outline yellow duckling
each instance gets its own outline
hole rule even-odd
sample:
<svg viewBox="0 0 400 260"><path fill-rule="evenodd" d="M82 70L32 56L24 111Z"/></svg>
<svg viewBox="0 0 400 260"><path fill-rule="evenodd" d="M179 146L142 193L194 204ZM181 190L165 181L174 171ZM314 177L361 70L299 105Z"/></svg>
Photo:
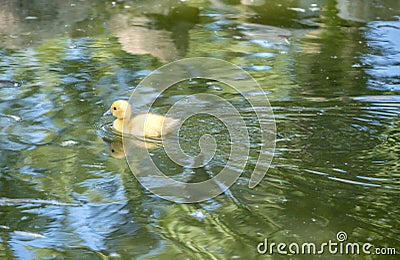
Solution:
<svg viewBox="0 0 400 260"><path fill-rule="evenodd" d="M180 121L176 119L166 117L161 115L150 113L144 114L140 114L132 118L131 113L131 106L127 101L123 100L117 100L111 105L110 109L102 115L105 116L112 115L117 118L113 123L113 128L117 131L122 133L123 128L124 126L124 133L132 134L133 135L143 137L159 137L168 133L178 126ZM125 120L129 120L128 122L124 122Z"/></svg>

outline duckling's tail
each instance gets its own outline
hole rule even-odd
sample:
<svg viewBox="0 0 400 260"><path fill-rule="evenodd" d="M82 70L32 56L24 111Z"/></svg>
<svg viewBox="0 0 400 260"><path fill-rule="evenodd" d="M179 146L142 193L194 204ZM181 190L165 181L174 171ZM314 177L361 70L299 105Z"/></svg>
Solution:
<svg viewBox="0 0 400 260"><path fill-rule="evenodd" d="M174 130L180 125L180 121L179 119L169 118L165 118L163 124L163 135L170 133Z"/></svg>

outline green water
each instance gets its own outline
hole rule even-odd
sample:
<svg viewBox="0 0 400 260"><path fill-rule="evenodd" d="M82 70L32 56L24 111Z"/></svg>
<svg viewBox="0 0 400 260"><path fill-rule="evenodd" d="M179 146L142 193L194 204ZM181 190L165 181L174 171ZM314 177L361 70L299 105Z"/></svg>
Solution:
<svg viewBox="0 0 400 260"><path fill-rule="evenodd" d="M0 2L0 80L12 80L23 84L0 82L0 259L109 259L261 259L288 256L257 253L257 245L265 239L277 243L322 243L335 240L339 231L347 232L347 242L370 243L376 248L395 248L400 252L400 169L400 122L400 3L396 0L361 1L244 1L49 1L21 1ZM271 166L262 182L253 189L248 187L251 172L257 160L260 138L254 114L239 96L222 86L205 82L185 82L168 92L155 104L154 111L163 113L180 98L194 93L218 93L237 107L252 134L250 155L245 170L237 181L227 192L201 203L179 204L158 198L142 187L131 172L125 160L113 154L120 146L109 128L103 125L111 120L101 116L115 99L128 99L137 84L152 71L171 61L191 57L212 57L232 62L250 73L262 87L271 104L276 120L276 149ZM230 151L229 140L223 125L211 118L198 116L188 120L182 133L182 146L189 153L198 154L197 139L208 130L218 139L222 154L203 168L174 167L163 155L155 156L160 167L175 177L196 183L215 175L225 165L224 155ZM326 251L323 255L299 255L290 258L381 258L377 255L333 255Z"/></svg>

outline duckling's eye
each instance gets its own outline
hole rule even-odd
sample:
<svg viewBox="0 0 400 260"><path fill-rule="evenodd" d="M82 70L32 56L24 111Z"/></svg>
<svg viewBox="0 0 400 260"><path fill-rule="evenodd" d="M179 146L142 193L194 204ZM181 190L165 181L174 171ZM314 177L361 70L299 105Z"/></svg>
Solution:
<svg viewBox="0 0 400 260"><path fill-rule="evenodd" d="M113 110L117 110L117 108L115 107L113 107Z"/></svg>
<svg viewBox="0 0 400 260"><path fill-rule="evenodd" d="M113 153L115 153L115 150L113 149L110 151Z"/></svg>

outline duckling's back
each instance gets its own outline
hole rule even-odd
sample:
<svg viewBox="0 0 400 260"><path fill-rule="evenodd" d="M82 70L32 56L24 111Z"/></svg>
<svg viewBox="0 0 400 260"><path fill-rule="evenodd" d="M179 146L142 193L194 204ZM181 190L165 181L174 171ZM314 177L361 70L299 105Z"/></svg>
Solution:
<svg viewBox="0 0 400 260"><path fill-rule="evenodd" d="M166 135L179 125L179 120L151 113L146 114L141 114L136 116L130 120L128 127L129 133L137 136L150 137L159 137L162 135Z"/></svg>

